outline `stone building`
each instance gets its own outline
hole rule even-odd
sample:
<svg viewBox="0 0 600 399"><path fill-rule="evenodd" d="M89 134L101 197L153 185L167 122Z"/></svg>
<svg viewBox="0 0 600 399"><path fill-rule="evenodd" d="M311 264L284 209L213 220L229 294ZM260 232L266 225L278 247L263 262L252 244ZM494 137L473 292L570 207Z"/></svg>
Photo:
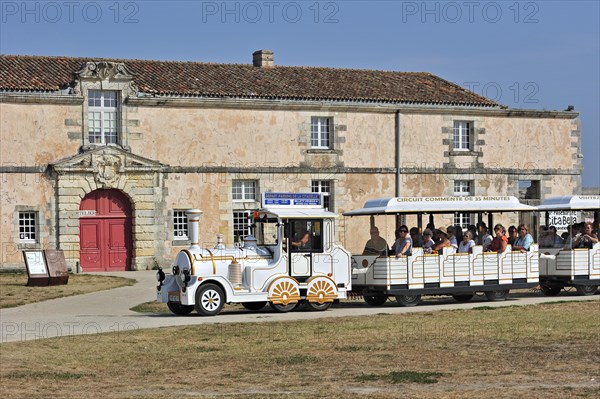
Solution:
<svg viewBox="0 0 600 399"><path fill-rule="evenodd" d="M257 51L249 65L5 55L0 56L1 267L23 267L20 250L27 248L63 248L70 268L80 261L84 271L146 269L158 264L169 267L177 250L188 245L185 209L202 208L201 238L211 246L222 233L228 246L248 231L246 215L259 205L261 192L324 192L328 208L338 213L362 206L367 199L386 196L513 195L537 202L547 196L572 194L581 190L580 128L576 112L509 109L431 74L326 68L274 66L272 51ZM338 238L350 249L359 250L368 237L368 225L339 219ZM456 215L456 223L472 223L471 215Z"/></svg>

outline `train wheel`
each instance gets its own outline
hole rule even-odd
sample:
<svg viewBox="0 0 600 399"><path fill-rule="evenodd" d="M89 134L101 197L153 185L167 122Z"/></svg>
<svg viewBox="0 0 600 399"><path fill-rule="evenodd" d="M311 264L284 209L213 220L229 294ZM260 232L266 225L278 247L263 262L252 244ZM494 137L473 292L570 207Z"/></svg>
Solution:
<svg viewBox="0 0 600 399"><path fill-rule="evenodd" d="M300 304L300 294L297 280L290 277L284 276L274 280L269 287L268 293L269 291L268 297L271 307L278 312L284 313L295 309Z"/></svg>
<svg viewBox="0 0 600 399"><path fill-rule="evenodd" d="M313 310L326 310L331 305L324 305L327 303L331 304L338 296L336 284L330 277L322 276L316 276L308 281L306 300L309 304L309 307ZM316 306L312 306L313 303Z"/></svg>
<svg viewBox="0 0 600 399"><path fill-rule="evenodd" d="M257 311L260 310L265 307L267 303L266 301L261 301L263 302L243 302L242 305L245 309L253 311Z"/></svg>
<svg viewBox="0 0 600 399"><path fill-rule="evenodd" d="M170 311L175 314L177 315L181 315L182 316L187 315L193 311L195 306L191 305L182 305L181 303L177 302L168 302L167 305Z"/></svg>
<svg viewBox="0 0 600 399"><path fill-rule="evenodd" d="M292 303L288 303L287 305L281 304L275 304L271 302L270 304L272 308L276 311L281 313L285 313L293 310L300 306L300 302Z"/></svg>
<svg viewBox="0 0 600 399"><path fill-rule="evenodd" d="M507 299L509 295L510 290L498 290L496 291L486 291L485 294L486 298L490 301L503 301Z"/></svg>
<svg viewBox="0 0 600 399"><path fill-rule="evenodd" d="M458 302L466 302L470 301L473 297L475 295L471 294L456 294L451 296Z"/></svg>
<svg viewBox="0 0 600 399"><path fill-rule="evenodd" d="M395 297L397 302L402 306L407 307L415 306L419 303L421 299L421 295L396 295Z"/></svg>
<svg viewBox="0 0 600 399"><path fill-rule="evenodd" d="M540 289L543 294L547 296L555 296L559 294L561 292L562 288L562 286L541 284Z"/></svg>
<svg viewBox="0 0 600 399"><path fill-rule="evenodd" d="M224 294L221 288L214 284L209 283L200 286L196 293L195 300L196 298L195 309L200 315L207 316L213 316L219 314L223 307L225 300Z"/></svg>
<svg viewBox="0 0 600 399"><path fill-rule="evenodd" d="M314 302L308 302L307 300L306 304L307 304L309 309L316 311L324 311L330 308L332 304L332 302L326 302L322 303Z"/></svg>
<svg viewBox="0 0 600 399"><path fill-rule="evenodd" d="M597 292L598 288L598 286L594 285L577 285L575 287L579 295L588 296L593 295Z"/></svg>
<svg viewBox="0 0 600 399"><path fill-rule="evenodd" d="M363 297L365 302L370 305L373 306L382 306L388 299L389 298L385 295L364 295Z"/></svg>

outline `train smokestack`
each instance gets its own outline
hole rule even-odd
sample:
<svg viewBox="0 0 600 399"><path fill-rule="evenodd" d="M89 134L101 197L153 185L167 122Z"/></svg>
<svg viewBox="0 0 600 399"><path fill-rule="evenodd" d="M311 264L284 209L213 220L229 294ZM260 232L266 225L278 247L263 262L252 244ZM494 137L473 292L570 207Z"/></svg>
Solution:
<svg viewBox="0 0 600 399"><path fill-rule="evenodd" d="M191 248L200 249L199 244L199 223L200 217L203 212L199 209L192 209L187 211L186 210L186 214L188 219L188 231L191 243Z"/></svg>

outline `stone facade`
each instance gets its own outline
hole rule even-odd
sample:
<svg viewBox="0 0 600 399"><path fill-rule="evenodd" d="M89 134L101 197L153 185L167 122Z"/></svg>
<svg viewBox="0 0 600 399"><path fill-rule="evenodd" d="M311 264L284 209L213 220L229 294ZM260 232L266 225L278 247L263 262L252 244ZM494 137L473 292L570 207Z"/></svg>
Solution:
<svg viewBox="0 0 600 399"><path fill-rule="evenodd" d="M76 80L71 90L58 93L0 92L2 207L0 211L2 248L1 267L22 267L21 249L32 247L63 248L70 268L80 259L79 211L82 198L95 190L118 189L130 199L133 211L133 242L132 269L147 269L158 263L168 268L177 251L190 241L173 239L174 210L202 208L201 241L213 247L217 234L223 234L227 245L233 245L233 210L256 208L262 191L310 192L313 180L331 182L331 205L337 214L359 207L373 197L454 195L454 181L472 181L474 195L519 195L519 181L539 181L540 198L577 193L581 190L580 128L576 113L426 104L374 104L361 102L264 99L259 100L147 95L136 88L135 77L124 64L92 62L80 71L73 71ZM119 143L103 145L88 143L88 90L109 90L119 93ZM368 236L368 220L339 218L338 239L352 251L360 251ZM329 118L332 122L330 149L311 147L311 117ZM19 243L18 214L23 211L37 212L38 232L36 243ZM473 145L469 151L453 151L454 121L467 121L473 125ZM255 201L235 202L232 197L232 181L254 181L258 192ZM394 223L377 220L383 235L392 243ZM396 145L396 133L400 134L400 146Z"/></svg>

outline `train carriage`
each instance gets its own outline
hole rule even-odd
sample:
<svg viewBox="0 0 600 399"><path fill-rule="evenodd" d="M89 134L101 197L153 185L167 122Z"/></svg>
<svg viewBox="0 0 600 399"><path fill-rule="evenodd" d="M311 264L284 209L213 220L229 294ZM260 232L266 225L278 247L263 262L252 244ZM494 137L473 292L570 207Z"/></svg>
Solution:
<svg viewBox="0 0 600 399"><path fill-rule="evenodd" d="M451 295L459 301L467 301L477 292L483 292L489 300L501 300L506 299L511 289L535 287L539 281L538 244L532 244L528 252L512 251L509 245L504 253L484 252L482 245L474 246L471 253L456 253L455 248L449 247L443 248L439 254L425 254L422 248L414 248L410 256L389 254L379 255L352 255L352 286L354 291L363 295L366 302L372 305L382 305L391 295L403 306L417 305L422 295ZM487 214L489 225L493 224L493 214L511 214L516 215L520 212L534 212L535 208L521 203L514 197L488 197L467 196L463 197L402 197L375 199L366 202L363 208L343 213L345 216L356 217L383 215L394 216L394 223L400 215L415 215L419 218L418 225L422 225L422 215L429 215L432 222L436 215L453 214L457 212Z"/></svg>
<svg viewBox="0 0 600 399"><path fill-rule="evenodd" d="M350 253L335 242L334 221L337 215L324 209L321 194L264 193L262 199L262 208L254 212L252 219L252 235L246 236L242 245L227 249L218 239L214 248L200 248L198 238L200 210L191 210L187 212L192 246L178 253L171 275L158 271L157 301L167 303L173 313L183 315L191 313L194 309L201 315L217 315L226 303L239 303L250 310L259 310L268 303L278 312L288 312L304 302L311 310L325 310L336 300L346 298L346 294L351 288Z"/></svg>
<svg viewBox="0 0 600 399"><path fill-rule="evenodd" d="M557 295L564 287L574 287L580 295L592 295L597 292L600 281L600 243L596 243L590 248L571 248L572 238L570 236L564 245L545 245L540 248L540 285L543 293L550 296ZM537 209L543 213L541 220L545 221L546 226L552 226L551 213L556 212L573 212L587 214L589 218L593 220L593 225L597 227L600 220L600 196L583 196L575 195L550 198L544 201Z"/></svg>

